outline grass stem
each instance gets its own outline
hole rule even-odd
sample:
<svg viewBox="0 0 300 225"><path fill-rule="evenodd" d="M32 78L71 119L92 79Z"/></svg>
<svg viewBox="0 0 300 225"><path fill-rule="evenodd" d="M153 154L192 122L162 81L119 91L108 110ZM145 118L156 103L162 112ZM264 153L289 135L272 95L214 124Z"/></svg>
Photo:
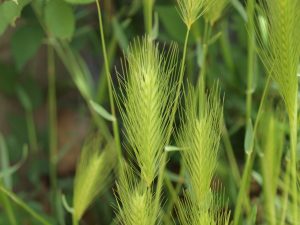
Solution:
<svg viewBox="0 0 300 225"><path fill-rule="evenodd" d="M101 9L99 0L96 1L97 7L100 33L101 37L102 48L104 60L104 64L106 72L106 76L107 76L109 98L111 110L111 114L116 118L115 106L114 103L112 85L112 81L109 64L106 47L105 41L104 30L103 26ZM113 130L116 147L117 151L117 156L120 163L122 159L121 145L120 142L119 128L117 118L113 123Z"/></svg>
<svg viewBox="0 0 300 225"><path fill-rule="evenodd" d="M152 31L153 15L153 8L154 0L143 0L144 16L145 30L148 35L150 35Z"/></svg>
<svg viewBox="0 0 300 225"><path fill-rule="evenodd" d="M260 103L257 115L255 122L253 132L252 143L252 149L248 149L249 154L246 155L247 157L244 171L242 177L242 179L238 196L236 203L233 222L233 225L238 225L239 223L242 211L242 207L245 201L245 198L248 198L248 194L247 194L250 183L251 174L256 154L256 152L254 149L254 140L260 119L263 111L263 107L266 99L270 84L271 77L269 75L266 83Z"/></svg>
<svg viewBox="0 0 300 225"><path fill-rule="evenodd" d="M13 193L6 189L2 186L0 186L0 191L6 196L27 212L34 218L42 224L45 225L51 225L51 223L46 220L46 219L41 216L27 205L27 204L20 199Z"/></svg>
<svg viewBox="0 0 300 225"><path fill-rule="evenodd" d="M27 122L28 135L30 146L33 151L33 152L37 152L38 148L38 143L36 130L35 126L34 117L32 110L26 110L25 115L26 113L26 124Z"/></svg>
<svg viewBox="0 0 300 225"><path fill-rule="evenodd" d="M248 58L247 73L247 84L246 103L246 121L250 121L248 120L251 119L252 105L253 84L254 73L255 61L255 40L254 19L254 7L255 3L254 0L248 0L247 3L247 11L248 21L247 25L248 31L248 46L247 51L248 49L248 55L247 60Z"/></svg>

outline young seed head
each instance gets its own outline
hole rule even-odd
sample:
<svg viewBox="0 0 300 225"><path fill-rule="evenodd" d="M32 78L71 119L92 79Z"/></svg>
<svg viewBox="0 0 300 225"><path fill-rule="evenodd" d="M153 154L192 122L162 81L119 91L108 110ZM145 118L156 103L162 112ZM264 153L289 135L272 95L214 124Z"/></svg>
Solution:
<svg viewBox="0 0 300 225"><path fill-rule="evenodd" d="M186 103L185 110L185 121L177 137L179 146L184 149L182 152L183 161L188 173L189 181L190 183L189 188L195 199L196 200L201 202L210 190L210 186L214 173L217 162L217 157L221 132L222 109L222 105L220 101L219 90L217 84L206 97L205 107L203 115L200 118L199 99L200 94L198 89L196 90L190 86L189 87L187 96L185 99Z"/></svg>
<svg viewBox="0 0 300 225"><path fill-rule="evenodd" d="M183 21L189 29L190 29L193 23L200 17L209 9L216 3L216 0L177 0L179 7L180 14Z"/></svg>
<svg viewBox="0 0 300 225"><path fill-rule="evenodd" d="M119 213L118 215L118 219L122 225L151 225L160 224L159 219L159 208L154 207L154 197L150 189L145 186L143 182L139 182L138 179L129 166L123 164L120 175L119 180L117 184L118 196L118 209Z"/></svg>
<svg viewBox="0 0 300 225"><path fill-rule="evenodd" d="M225 9L229 2L229 0L217 0L219 1L215 1L213 6L209 7L207 11L205 12L204 16L205 18L210 24L212 26L219 20L222 15L224 9Z"/></svg>
<svg viewBox="0 0 300 225"><path fill-rule="evenodd" d="M111 171L115 164L115 155L113 152L112 144L107 145L101 153L97 152L100 147L101 140L99 138L99 137L95 137L87 141L83 148L77 168L75 177L74 186L73 205L74 209L73 220L79 221L82 216L86 210L93 202L97 196L103 192L107 184L110 180L109 176Z"/></svg>
<svg viewBox="0 0 300 225"><path fill-rule="evenodd" d="M123 120L127 139L129 143L127 147L128 152L132 155L132 149L141 171L141 178L145 181L149 187L157 175L161 160L164 147L167 141L167 133L170 125L169 116L173 103L174 88L176 87L173 76L176 69L176 65L178 54L178 50L174 45L166 52L160 53L158 45L146 38L141 39L136 39L130 47L126 58L126 62L123 66L123 72L124 76L119 76L120 90L121 93L118 102Z"/></svg>
<svg viewBox="0 0 300 225"><path fill-rule="evenodd" d="M262 4L262 10L267 22L268 32L268 43L265 42L265 38L258 38L258 42L261 48L260 55L269 75L275 80L279 87L279 90L284 100L290 119L294 119L296 108L295 110L298 92L298 85L297 70L299 62L300 52L300 15L299 11L300 5L300 0L266 0L264 4Z"/></svg>
<svg viewBox="0 0 300 225"><path fill-rule="evenodd" d="M210 94L206 96L204 107L200 112L199 106L200 92L199 88L195 89L190 85L188 88L188 93L185 99L185 110L184 114L185 118L184 124L178 134L177 139L178 145L183 149L182 154L184 165L187 171L188 176L187 181L187 191L185 194L185 199L180 204L179 210L178 214L182 225L202 225L229 224L228 213L219 213L217 201L210 188L217 163L217 157L221 133L222 109L219 93L219 86L215 85Z"/></svg>

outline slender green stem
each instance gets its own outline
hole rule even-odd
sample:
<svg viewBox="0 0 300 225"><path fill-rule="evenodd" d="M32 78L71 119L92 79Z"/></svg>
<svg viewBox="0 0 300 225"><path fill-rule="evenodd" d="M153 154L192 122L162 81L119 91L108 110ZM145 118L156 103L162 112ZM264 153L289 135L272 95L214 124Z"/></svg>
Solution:
<svg viewBox="0 0 300 225"><path fill-rule="evenodd" d="M101 9L100 5L99 0L96 0L98 14L99 24L101 39L103 54L104 60L104 64L106 72L107 79L108 85L109 98L112 116L113 115L116 119L116 115L114 101L113 96L112 81L111 77L109 64L106 47L105 40L103 25L102 18ZM117 118L113 124L113 130L115 142L116 145L118 158L119 162L121 162L122 158L121 146L120 142L119 129Z"/></svg>
<svg viewBox="0 0 300 225"><path fill-rule="evenodd" d="M223 133L222 137L226 152L229 163L230 166L232 171L233 177L238 188L240 186L241 180L241 176L239 171L238 164L234 155L233 147L232 147L230 139L226 125L224 119L223 121L223 125L224 123L223 129Z"/></svg>
<svg viewBox="0 0 300 225"><path fill-rule="evenodd" d="M105 93L107 93L107 77L105 74L105 68L102 68L99 78L97 88L97 102L98 100L101 104L104 101L106 96ZM114 36L110 42L109 46L108 47L108 60L110 63L110 69L112 66L112 60L114 57L116 53L117 47L117 43L118 43L116 38L115 35Z"/></svg>
<svg viewBox="0 0 300 225"><path fill-rule="evenodd" d="M283 193L282 198L283 200L281 213L280 218L281 218L280 223L280 225L284 225L285 224L286 214L287 214L288 202L289 192L291 179L290 181L290 172L291 166L290 159L287 164L287 170L284 177Z"/></svg>
<svg viewBox="0 0 300 225"><path fill-rule="evenodd" d="M0 202L2 206L5 211L5 213L11 225L17 225L16 215L15 214L12 206L9 200L7 199L9 198L2 193L0 193ZM0 179L0 186L2 185Z"/></svg>
<svg viewBox="0 0 300 225"><path fill-rule="evenodd" d="M143 0L144 16L144 20L146 33L149 34L147 35L151 34L152 30L153 14L153 8L154 0Z"/></svg>
<svg viewBox="0 0 300 225"><path fill-rule="evenodd" d="M254 17L254 7L255 3L254 0L249 0L247 1L247 5L248 25L247 23L248 31L248 55L247 60L248 58L247 73L247 79L246 108L246 121L250 121L248 120L251 119L252 104L253 84L254 73L255 59L255 40L254 21L253 23Z"/></svg>
<svg viewBox="0 0 300 225"><path fill-rule="evenodd" d="M187 48L190 31L190 27L187 28L183 51L183 55L181 63L179 77L179 81L177 85L177 89L176 89L174 105L173 106L170 117L170 124L169 129L167 135L167 139L169 143L172 134L174 119L175 121L175 117L179 102L181 87L182 89L184 75L185 67L186 56L187 52Z"/></svg>
<svg viewBox="0 0 300 225"><path fill-rule="evenodd" d="M52 46L48 45L48 101L49 123L49 157L50 161L49 166L50 176L50 180L52 191L52 197L53 195L52 201L53 207L55 204L55 202L57 190L57 180L56 167L57 145L57 118L56 95L56 88L55 65L55 61L54 50Z"/></svg>
<svg viewBox="0 0 300 225"><path fill-rule="evenodd" d="M73 216L72 220L72 224L75 225L79 225L79 221Z"/></svg>
<svg viewBox="0 0 300 225"><path fill-rule="evenodd" d="M20 199L13 193L1 186L0 187L0 191L6 196L27 212L34 218L42 224L45 225L51 225L50 222L49 222L32 209L24 202Z"/></svg>
<svg viewBox="0 0 300 225"><path fill-rule="evenodd" d="M34 118L32 110L26 110L26 120L28 132L28 135L30 146L33 151L33 152L37 152L38 148L37 134L36 131L35 125Z"/></svg>
<svg viewBox="0 0 300 225"><path fill-rule="evenodd" d="M292 202L293 221L296 222L298 221L298 205L297 201L298 197L297 198L298 193L297 186L297 97L295 100L294 110L294 114L292 118L290 118L290 135L291 155L291 170L290 168L291 174L291 189L293 204ZM297 92L295 93L298 93L298 89Z"/></svg>
<svg viewBox="0 0 300 225"><path fill-rule="evenodd" d="M250 182L251 175L252 169L254 163L256 152L255 150L254 152L254 138L255 138L258 125L263 111L263 107L265 100L267 96L267 93L269 89L270 81L270 76L269 76L266 83L260 103L260 104L253 131L252 144L251 143L252 148L247 151L248 152L246 162L245 168L243 173L242 180L236 203L233 222L233 225L237 225L239 224L240 216L241 218L242 207L245 201L245 198L247 198L248 194L247 194Z"/></svg>
<svg viewBox="0 0 300 225"><path fill-rule="evenodd" d="M203 39L203 44L202 42L203 48L203 61L201 67L200 74L198 78L198 87L200 87L200 112L202 116L202 114L204 110L205 93L206 85L206 81L207 65L206 58L207 60L208 50L208 42L210 35L211 31L211 27L207 21L205 23L205 29Z"/></svg>

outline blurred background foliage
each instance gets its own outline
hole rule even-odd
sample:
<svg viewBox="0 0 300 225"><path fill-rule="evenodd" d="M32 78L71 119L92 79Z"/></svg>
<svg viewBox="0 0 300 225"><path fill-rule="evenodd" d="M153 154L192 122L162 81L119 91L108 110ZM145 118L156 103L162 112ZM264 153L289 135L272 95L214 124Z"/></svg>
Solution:
<svg viewBox="0 0 300 225"><path fill-rule="evenodd" d="M49 75L49 48L54 49L55 79L57 110L57 146L56 160L59 190L65 194L67 201L71 202L75 167L84 138L99 125L99 120L90 107L90 99L109 110L109 103L100 38L96 4L91 0L18 0L18 4L12 1L2 0L0 6L0 100L1 164L3 171L21 162L20 168L9 175L11 189L32 208L55 224L70 224L71 217L66 213L58 196L54 211L50 193L49 156L49 103L48 99L51 79ZM224 112L227 129L227 135L223 138L217 176L224 186L229 200L229 206L233 208L238 191L230 158L226 153L225 148L233 149L239 172L244 166L244 141L246 126L247 62L247 42L248 36L246 7L243 0L231 0L223 13L221 18L212 28L207 57L207 79L208 86L218 79L224 96ZM115 82L116 75L115 68L120 68L120 59L132 38L145 34L142 4L142 0L101 0L106 40L113 80ZM156 40L167 45L174 41L183 47L186 29L179 15L175 0L156 0L154 10L154 25L153 34ZM204 63L203 54L202 35L204 31L204 21L201 17L192 28L188 49L186 72L188 79L193 82L197 80L200 66ZM109 224L113 223L115 201L112 187L86 213L83 224ZM264 70L259 60L254 58L254 77L252 90L253 104L251 115L256 116L266 78ZM178 181L179 154L173 153L168 166L168 176L172 182ZM39 224L18 206L12 205L17 224ZM260 173L255 173L250 188L251 201L261 201ZM269 92L271 105L278 102L277 88L273 83ZM9 224L7 213L0 207L0 224ZM258 172L258 161L253 170ZM24 145L28 145L28 155L26 151Z"/></svg>

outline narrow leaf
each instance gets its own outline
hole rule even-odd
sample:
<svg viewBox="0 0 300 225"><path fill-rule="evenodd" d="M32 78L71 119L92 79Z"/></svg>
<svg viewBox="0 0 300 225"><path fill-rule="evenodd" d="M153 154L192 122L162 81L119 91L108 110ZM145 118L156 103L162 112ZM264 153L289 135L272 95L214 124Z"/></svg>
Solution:
<svg viewBox="0 0 300 225"><path fill-rule="evenodd" d="M91 100L90 99L90 104L95 112L105 119L109 121L115 122L116 120L116 118L111 114L103 107L97 103Z"/></svg>

